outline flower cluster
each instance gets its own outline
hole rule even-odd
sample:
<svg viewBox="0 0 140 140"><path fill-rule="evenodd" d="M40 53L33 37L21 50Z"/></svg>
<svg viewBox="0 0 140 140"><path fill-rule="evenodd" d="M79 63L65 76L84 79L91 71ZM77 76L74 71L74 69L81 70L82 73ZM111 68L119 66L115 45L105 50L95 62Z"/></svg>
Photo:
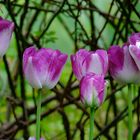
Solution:
<svg viewBox="0 0 140 140"><path fill-rule="evenodd" d="M80 82L80 94L82 102L86 104L91 107L92 106L99 106L104 100L106 88L105 88L106 83L104 79L104 77L107 73L108 69L113 78L117 81L123 83L136 83L134 84L140 83L140 33L134 33L128 38L128 42L126 43L121 47L117 45L114 45L109 48L107 52L104 50L96 50L95 52L89 51L82 49L78 51L75 55L71 55L71 59L73 71L75 75Z"/></svg>
<svg viewBox="0 0 140 140"><path fill-rule="evenodd" d="M108 51L100 49L93 51L88 51L84 49L80 49L76 54L71 55L71 59L72 67L74 73L76 77L80 82L80 93L81 101L87 105L91 107L92 106L97 106L101 105L105 98L106 85L106 81L104 79L109 69L111 76L116 80L123 83L140 83L140 64L139 60L140 54L140 33L135 33L137 34L132 34L129 38L127 43L120 47L116 45L111 46ZM62 53L58 50L53 50L49 48L48 49L44 48L38 50L33 46L26 49L23 55L23 68L26 78L29 82L34 88L41 88L45 86L50 89L54 87L57 83L60 77L61 72L66 62L67 58L66 54Z"/></svg>
<svg viewBox="0 0 140 140"><path fill-rule="evenodd" d="M71 59L72 67L74 73L76 77L80 82L80 93L81 101L89 106L99 106L104 100L105 96L106 82L104 79L109 69L109 71L112 77L116 80L123 83L140 83L140 33L133 33L128 39L127 43L126 43L121 47L117 45L111 46L108 51L103 50L99 49L95 51L88 51L84 49L80 49L76 54L71 55ZM24 51L23 58L23 70L26 78L29 82L32 87L38 89L44 87L44 86L50 89L52 89L58 82L62 71L67 59L67 54L62 53L58 50L53 50L50 48L42 48L38 51L33 45ZM4 19L0 17L0 39L1 43L0 48L0 54L1 58L5 53L8 48L14 28L14 23L10 21Z"/></svg>
<svg viewBox="0 0 140 140"><path fill-rule="evenodd" d="M80 93L81 101L86 105L92 108L97 107L102 104L105 98L106 86L106 82L105 77L108 71L115 80L122 83L136 83L134 84L140 83L140 33L133 33L128 39L127 43L124 43L121 47L117 45L114 45L109 48L108 51L101 49L94 51L88 51L84 49L80 49L76 54L71 54L71 62L73 71L76 77L80 83ZM43 87L47 87L48 89L52 89L58 82L64 66L67 60L68 55L63 53L58 50L54 50L50 48L42 48L38 50L33 45L24 51L23 56L23 70L26 78L30 84L34 88L39 89ZM14 28L14 23L10 21L4 19L0 17L0 57L4 57L3 56L8 48ZM40 134L39 132L36 139L45 140L42 138L40 138ZM35 140L35 137L30 137L29 140ZM37 131L38 132L41 130Z"/></svg>

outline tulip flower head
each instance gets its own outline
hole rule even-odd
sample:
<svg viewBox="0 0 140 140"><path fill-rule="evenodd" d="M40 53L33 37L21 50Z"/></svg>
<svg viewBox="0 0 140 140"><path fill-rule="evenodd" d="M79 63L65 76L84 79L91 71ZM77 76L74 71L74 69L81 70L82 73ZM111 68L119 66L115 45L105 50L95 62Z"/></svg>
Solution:
<svg viewBox="0 0 140 140"><path fill-rule="evenodd" d="M47 88L52 89L57 83L59 79L63 68L68 56L67 55L62 53L58 50L53 50L50 48L42 48L39 50L38 51L34 46L28 48L24 51L23 58L23 70L25 74L25 76L28 81L33 88L37 88L38 89L46 86Z"/></svg>
<svg viewBox="0 0 140 140"><path fill-rule="evenodd" d="M121 48L118 46L113 46L108 50L109 62L109 70L112 77L116 80L123 83L139 83L140 81L140 70L139 72L138 68L129 52L129 47L126 45L125 45Z"/></svg>
<svg viewBox="0 0 140 140"><path fill-rule="evenodd" d="M14 28L14 23L10 21L3 19L0 17L0 57L4 57L3 56L6 52L9 46L9 45L11 38Z"/></svg>
<svg viewBox="0 0 140 140"><path fill-rule="evenodd" d="M84 76L80 82L80 97L82 102L86 105L90 107L96 107L100 106L103 102L105 98L106 86L106 81L104 79L104 75L96 74L92 73L89 73L85 76Z"/></svg>
<svg viewBox="0 0 140 140"><path fill-rule="evenodd" d="M96 74L101 74L105 75L107 73L108 69L108 56L106 51L104 50L98 50L94 52L85 50L86 49L80 49L76 54L72 55L71 56L71 60L73 71L76 77L79 81L83 78L82 77L86 75L87 73L92 72Z"/></svg>

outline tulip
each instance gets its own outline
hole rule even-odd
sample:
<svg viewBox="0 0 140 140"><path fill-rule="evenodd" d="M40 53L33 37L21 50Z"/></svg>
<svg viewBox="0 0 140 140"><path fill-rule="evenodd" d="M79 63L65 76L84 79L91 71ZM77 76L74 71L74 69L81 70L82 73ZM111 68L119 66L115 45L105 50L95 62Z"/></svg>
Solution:
<svg viewBox="0 0 140 140"><path fill-rule="evenodd" d="M26 79L27 79L33 88L37 88L38 89L46 86L47 88L52 89L57 83L60 77L60 75L65 64L67 59L67 55L62 53L58 50L53 50L50 48L42 48L39 50L38 50L34 47L30 47L26 49L23 55L23 68L25 75Z"/></svg>
<svg viewBox="0 0 140 140"><path fill-rule="evenodd" d="M128 38L129 44L129 51L137 66L140 72L140 33L134 33ZM132 125L133 127L132 114L132 106L133 108L132 101L132 94L131 96L132 89L131 85L128 85L128 95L129 93L128 98L128 111L129 125L128 123L129 132L128 136L129 140L132 140L133 138L133 129ZM138 76L139 78L139 75Z"/></svg>
<svg viewBox="0 0 140 140"><path fill-rule="evenodd" d="M129 133L129 137L128 135L129 140L132 140L132 136L133 132L132 127L132 88L130 84L133 83L139 83L140 81L140 71L139 71L137 66L135 62L133 61L136 59L133 59L134 57L132 54L133 50L135 52L131 46L124 45L121 49L119 46L113 46L109 49L108 53L109 57L109 69L111 74L113 78L121 82L125 83L129 83L128 86L128 116L129 120L128 123ZM133 42L134 44L134 40L130 40ZM136 45L137 47L137 42ZM133 58L131 57L133 56ZM134 48L135 50L135 47Z"/></svg>
<svg viewBox="0 0 140 140"><path fill-rule="evenodd" d="M113 46L108 50L109 64L109 70L112 77L116 80L123 83L139 83L140 81L140 70L139 72L138 68L129 52L129 47L126 45L125 45L121 48L118 46Z"/></svg>
<svg viewBox="0 0 140 140"><path fill-rule="evenodd" d="M8 49L11 38L14 28L14 23L10 21L3 19L0 17L0 57L3 57L7 50Z"/></svg>
<svg viewBox="0 0 140 140"><path fill-rule="evenodd" d="M94 111L95 107L97 107L102 104L105 98L106 86L106 81L104 79L104 75L91 73L87 73L89 74L86 74L86 76L84 76L80 82L80 97L82 102L86 105L90 107L90 127L89 136L89 140L93 140L93 136L94 136L93 134L94 122Z"/></svg>
<svg viewBox="0 0 140 140"><path fill-rule="evenodd" d="M72 55L71 54L71 58L72 68L75 75L79 81L83 78L82 77L86 75L87 73L92 72L96 74L101 74L106 75L106 74L108 70L108 56L106 51L104 50L98 50L94 52L85 50L86 49L80 49L76 54Z"/></svg>
<svg viewBox="0 0 140 140"><path fill-rule="evenodd" d="M23 70L25 74L26 79L27 79L33 88L41 89L39 88L41 88L46 86L48 89L52 89L57 83L60 77L60 75L65 64L68 56L67 55L62 53L58 50L53 50L50 48L42 48L39 50L38 50L33 46L26 49L23 55ZM37 109L36 122L36 140L39 140L40 138L40 123L41 105L41 94L39 89L38 95Z"/></svg>
<svg viewBox="0 0 140 140"><path fill-rule="evenodd" d="M80 82L80 97L82 102L88 106L92 107L96 107L100 106L103 102L105 98L106 85L106 81L104 79L104 75L100 75L92 73L89 73L85 76L84 76Z"/></svg>

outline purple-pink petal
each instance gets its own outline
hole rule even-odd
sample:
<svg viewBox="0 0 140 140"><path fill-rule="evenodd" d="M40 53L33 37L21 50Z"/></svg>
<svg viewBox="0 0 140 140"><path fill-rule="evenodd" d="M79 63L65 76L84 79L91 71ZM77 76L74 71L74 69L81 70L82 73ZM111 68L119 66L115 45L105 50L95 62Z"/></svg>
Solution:
<svg viewBox="0 0 140 140"><path fill-rule="evenodd" d="M112 46L111 46L108 51L109 63L109 70L112 76L116 75L118 71L122 70L124 62L124 56L123 49L118 46L114 46L116 45Z"/></svg>
<svg viewBox="0 0 140 140"><path fill-rule="evenodd" d="M23 56L23 67L24 65L23 70L25 71L26 66L28 62L29 57L35 56L34 55L36 52L37 51L35 47L33 46L32 46L26 49L25 50Z"/></svg>
<svg viewBox="0 0 140 140"><path fill-rule="evenodd" d="M136 42L136 45L130 45L129 47L129 51L135 62L139 70L140 70L140 42Z"/></svg>
<svg viewBox="0 0 140 140"><path fill-rule="evenodd" d="M50 53L46 59L47 61L46 60L47 66L47 70L48 74L46 78L46 84L49 88L53 88L56 84L58 81L60 77L60 75L64 65L66 62L68 56L66 54L62 54L59 50L55 50L57 51L53 51L51 54ZM48 51L47 49L46 52Z"/></svg>
<svg viewBox="0 0 140 140"><path fill-rule="evenodd" d="M90 53L90 52L84 49L80 49L75 55L71 55L71 59L72 67L74 73L78 80L82 80L80 79L84 76L82 75L85 75L86 71L86 67L83 67L83 64L85 59Z"/></svg>
<svg viewBox="0 0 140 140"><path fill-rule="evenodd" d="M97 98L100 106L100 103L101 105L104 100L105 95L105 91L106 87L105 88L106 84L106 81L105 83L104 76L102 75L95 75L94 78L93 85L94 85L96 90L98 94Z"/></svg>
<svg viewBox="0 0 140 140"><path fill-rule="evenodd" d="M2 57L6 52L9 46L11 38L14 28L14 23L10 21L0 18L0 56Z"/></svg>
<svg viewBox="0 0 140 140"><path fill-rule="evenodd" d="M24 74L25 73L26 80L27 79L34 89L35 88L42 88L42 85L40 80L40 76L37 71L36 67L33 63L33 57L29 57L28 62L26 66L26 68L24 68L25 70Z"/></svg>
<svg viewBox="0 0 140 140"><path fill-rule="evenodd" d="M132 34L128 39L129 44L134 45L135 45L137 41L140 41L140 33L132 33Z"/></svg>
<svg viewBox="0 0 140 140"><path fill-rule="evenodd" d="M106 75L108 71L108 62L109 64L108 60L108 56L107 51L103 50L97 50L96 53L100 56L100 60L102 64L102 70L103 70L102 74Z"/></svg>
<svg viewBox="0 0 140 140"><path fill-rule="evenodd" d="M86 73L92 72L96 74L101 74L106 75L108 70L108 56L106 51L104 50L98 49L100 50L98 50L95 52L91 52L89 56L87 57L86 58L84 62L84 66L85 64L87 68L87 72Z"/></svg>

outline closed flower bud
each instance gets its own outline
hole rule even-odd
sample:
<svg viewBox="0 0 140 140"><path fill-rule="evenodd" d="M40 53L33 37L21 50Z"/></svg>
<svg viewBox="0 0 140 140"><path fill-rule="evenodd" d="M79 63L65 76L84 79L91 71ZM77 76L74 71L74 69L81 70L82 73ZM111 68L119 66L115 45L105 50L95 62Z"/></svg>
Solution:
<svg viewBox="0 0 140 140"><path fill-rule="evenodd" d="M73 71L78 80L81 80L83 76L85 76L87 73L92 72L96 74L101 74L105 75L107 73L108 69L108 56L106 51L104 50L98 50L94 52L85 50L86 49L83 49L79 50L76 54L72 55L71 56L71 60Z"/></svg>
<svg viewBox="0 0 140 140"><path fill-rule="evenodd" d="M0 57L4 57L3 56L6 52L9 46L11 38L14 28L14 23L10 21L3 19L0 17Z"/></svg>
<svg viewBox="0 0 140 140"><path fill-rule="evenodd" d="M140 81L140 71L139 71L137 66L129 52L129 47L126 45L125 45L121 48L118 46L113 46L108 50L109 62L109 70L111 74L112 77L116 80L123 83L139 83Z"/></svg>
<svg viewBox="0 0 140 140"><path fill-rule="evenodd" d="M53 50L50 48L41 48L40 50L36 50L36 48L34 47L30 47L26 49L23 55L23 68L25 75L26 78L29 82L33 88L39 88L46 87L50 89L51 89L56 85L59 80L62 70L65 64L67 59L67 55L62 53L58 50Z"/></svg>
<svg viewBox="0 0 140 140"><path fill-rule="evenodd" d="M104 79L104 75L97 74L91 73L89 73L85 76L84 76L80 82L80 97L82 102L86 105L90 107L96 107L100 106L103 102L105 98L106 86L106 81Z"/></svg>

